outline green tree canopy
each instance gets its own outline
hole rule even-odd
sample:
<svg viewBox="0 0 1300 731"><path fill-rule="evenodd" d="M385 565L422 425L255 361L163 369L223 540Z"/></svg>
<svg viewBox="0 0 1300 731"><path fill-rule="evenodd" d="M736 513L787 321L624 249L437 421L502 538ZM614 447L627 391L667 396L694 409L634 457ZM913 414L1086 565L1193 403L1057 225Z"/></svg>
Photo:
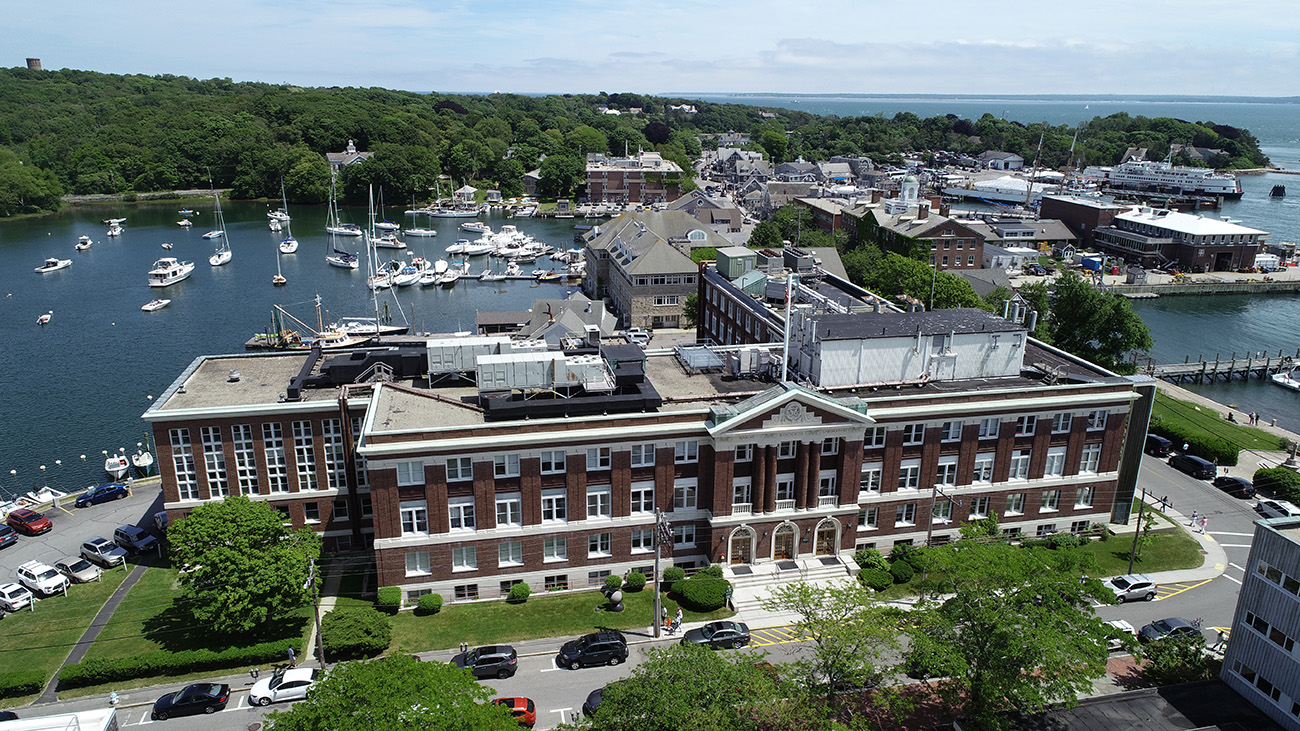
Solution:
<svg viewBox="0 0 1300 731"><path fill-rule="evenodd" d="M0 217L12 216L23 213L33 213L45 210L56 210L60 206L61 186L53 174L30 164L26 164L10 151L0 148Z"/></svg>
<svg viewBox="0 0 1300 731"><path fill-rule="evenodd" d="M867 267L861 285L884 298L900 294L909 295L922 303L929 309L968 308L988 309L987 303L982 300L966 280L944 271L937 271L926 263L891 252Z"/></svg>
<svg viewBox="0 0 1300 731"><path fill-rule="evenodd" d="M1047 323L1051 342L1058 347L1101 366L1119 372L1132 372L1133 366L1125 360L1131 351L1146 351L1152 346L1152 340L1149 329L1133 311L1128 299L1098 290L1076 273L1067 271L1057 278L1051 302L1051 313Z"/></svg>
<svg viewBox="0 0 1300 731"><path fill-rule="evenodd" d="M320 557L321 537L308 528L293 530L284 524L279 513L263 502L232 496L218 502L204 503L168 529L168 538L173 558L182 571L180 580L183 598L197 620L210 626L217 633L229 635L245 634L308 601L310 596L308 578L309 559Z"/></svg>
<svg viewBox="0 0 1300 731"><path fill-rule="evenodd" d="M580 185L584 183L585 171L585 164L576 157L561 155L547 157L542 163L539 174L539 192L544 196L557 198L572 197Z"/></svg>

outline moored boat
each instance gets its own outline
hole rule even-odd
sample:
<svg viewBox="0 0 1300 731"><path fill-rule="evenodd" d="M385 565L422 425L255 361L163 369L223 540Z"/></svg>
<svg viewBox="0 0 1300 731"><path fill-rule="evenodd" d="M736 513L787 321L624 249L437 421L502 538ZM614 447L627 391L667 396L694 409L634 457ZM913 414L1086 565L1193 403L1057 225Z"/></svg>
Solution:
<svg viewBox="0 0 1300 731"><path fill-rule="evenodd" d="M219 196L215 196L216 200L216 209L217 229L204 235L204 238L219 238L220 240L213 254L209 257L209 261L212 266L221 266L232 261L233 253L230 248L228 238L224 235L225 224L223 214L220 207Z"/></svg>
<svg viewBox="0 0 1300 731"><path fill-rule="evenodd" d="M193 223L187 218L181 220L177 222L177 225L183 228L189 228L193 226Z"/></svg>
<svg viewBox="0 0 1300 731"><path fill-rule="evenodd" d="M1300 392L1300 366L1297 366L1285 372L1280 372L1271 376L1272 382L1287 389Z"/></svg>
<svg viewBox="0 0 1300 731"><path fill-rule="evenodd" d="M154 299L141 307L142 310L148 312L153 312L167 307L171 301L170 299Z"/></svg>
<svg viewBox="0 0 1300 731"><path fill-rule="evenodd" d="M490 234L492 229L485 223L481 221L473 221L460 224L460 229L473 233Z"/></svg>
<svg viewBox="0 0 1300 731"><path fill-rule="evenodd" d="M78 242L75 246L75 249L79 251L84 251L90 249L93 244L92 238L84 235L79 237Z"/></svg>
<svg viewBox="0 0 1300 731"><path fill-rule="evenodd" d="M190 276L194 269L194 263L178 261L175 257L166 257L156 261L148 274L148 284L152 287L164 287L182 281Z"/></svg>
<svg viewBox="0 0 1300 731"><path fill-rule="evenodd" d="M65 259L61 260L53 257L46 259L44 263L33 270L38 273L44 274L70 267L72 263L71 259Z"/></svg>
<svg viewBox="0 0 1300 731"><path fill-rule="evenodd" d="M126 475L129 469L129 463L124 454L108 454L106 450L101 452L106 456L104 468L107 473L115 480L119 480Z"/></svg>
<svg viewBox="0 0 1300 731"><path fill-rule="evenodd" d="M152 454L143 448L142 443L137 443L137 451L131 458L131 462L138 472L143 476L148 476L152 469L154 462L154 458Z"/></svg>
<svg viewBox="0 0 1300 731"><path fill-rule="evenodd" d="M116 237L121 236L123 232L123 228L119 225L114 224L110 226L105 234L111 237Z"/></svg>

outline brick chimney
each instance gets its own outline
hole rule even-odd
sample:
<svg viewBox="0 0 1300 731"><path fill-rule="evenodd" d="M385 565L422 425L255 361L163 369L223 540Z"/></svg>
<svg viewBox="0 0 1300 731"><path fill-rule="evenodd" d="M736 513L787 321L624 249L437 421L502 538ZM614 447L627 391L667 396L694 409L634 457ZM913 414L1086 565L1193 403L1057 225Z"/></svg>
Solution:
<svg viewBox="0 0 1300 731"><path fill-rule="evenodd" d="M27 58L26 61L27 67L29 70L38 71L42 70L41 60L38 58Z"/></svg>
<svg viewBox="0 0 1300 731"><path fill-rule="evenodd" d="M918 209L916 219L918 221L923 221L927 219L930 212L930 202L927 200L923 200L918 205Z"/></svg>

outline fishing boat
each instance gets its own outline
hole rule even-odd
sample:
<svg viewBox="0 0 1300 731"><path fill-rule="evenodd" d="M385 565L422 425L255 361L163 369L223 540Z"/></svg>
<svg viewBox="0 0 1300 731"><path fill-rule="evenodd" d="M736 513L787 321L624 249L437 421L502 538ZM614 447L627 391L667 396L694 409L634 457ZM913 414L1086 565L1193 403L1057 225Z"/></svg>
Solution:
<svg viewBox="0 0 1300 731"><path fill-rule="evenodd" d="M84 235L79 237L78 242L74 248L78 251L84 251L90 249L93 244L92 238Z"/></svg>
<svg viewBox="0 0 1300 731"><path fill-rule="evenodd" d="M45 314L39 316L37 321L38 325L43 326L47 324L51 320L53 312L52 313L52 309Z"/></svg>
<svg viewBox="0 0 1300 731"><path fill-rule="evenodd" d="M219 196L215 196L216 200L216 214L218 228L209 234L205 234L203 238L218 238L219 242L215 251L209 258L211 266L220 266L230 262L233 258L233 254L229 246L228 238L224 234L225 225L223 214L220 207ZM212 237L213 232L216 236Z"/></svg>
<svg viewBox="0 0 1300 731"><path fill-rule="evenodd" d="M191 228L194 224L187 218L181 220L177 222L177 225L183 228Z"/></svg>
<svg viewBox="0 0 1300 731"><path fill-rule="evenodd" d="M152 312L160 310L168 306L172 300L169 299L153 299L141 307L142 310L148 312Z"/></svg>
<svg viewBox="0 0 1300 731"><path fill-rule="evenodd" d="M481 221L473 221L460 224L461 229L472 233L489 234L491 233L491 228L485 223Z"/></svg>
<svg viewBox="0 0 1300 731"><path fill-rule="evenodd" d="M110 237L116 237L121 236L123 232L123 228L119 225L114 224L110 226L106 232L106 235Z"/></svg>
<svg viewBox="0 0 1300 731"><path fill-rule="evenodd" d="M46 259L43 264L35 268L35 272L44 274L56 271L70 267L72 263L71 259L59 259L52 257Z"/></svg>
<svg viewBox="0 0 1300 731"><path fill-rule="evenodd" d="M107 473L115 480L119 480L125 476L129 469L129 463L124 453L118 454L108 454L105 449L101 452L106 456L104 468Z"/></svg>
<svg viewBox="0 0 1300 731"><path fill-rule="evenodd" d="M169 242L165 242L161 244L161 248L168 250L172 250L175 245Z"/></svg>
<svg viewBox="0 0 1300 731"><path fill-rule="evenodd" d="M195 266L193 262L182 262L173 257L165 257L155 262L148 274L148 284L152 287L165 287L184 280L192 274Z"/></svg>
<svg viewBox="0 0 1300 731"><path fill-rule="evenodd" d="M331 324L331 329L337 332L353 335L395 335L404 334L409 330L409 326L396 325L375 318L361 317L343 317Z"/></svg>
<svg viewBox="0 0 1300 731"><path fill-rule="evenodd" d="M137 442L137 452L131 458L131 462L141 476L148 476L152 469L154 462L154 458L152 454L144 448L143 443Z"/></svg>
<svg viewBox="0 0 1300 731"><path fill-rule="evenodd" d="M298 250L299 244L292 234L290 222L290 218L287 212L287 198L282 179L282 207L277 213L283 214L283 218L277 219L283 222L283 227L286 231L286 235L279 245L279 251L283 254L294 254Z"/></svg>

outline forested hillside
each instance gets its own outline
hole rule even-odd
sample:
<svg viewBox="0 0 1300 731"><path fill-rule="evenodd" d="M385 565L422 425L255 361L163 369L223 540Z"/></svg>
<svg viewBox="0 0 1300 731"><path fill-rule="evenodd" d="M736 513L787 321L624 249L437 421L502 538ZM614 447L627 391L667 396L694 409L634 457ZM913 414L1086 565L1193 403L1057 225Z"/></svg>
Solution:
<svg viewBox="0 0 1300 731"><path fill-rule="evenodd" d="M367 164L346 168L339 195L351 203L364 202L368 184L382 185L389 201L430 198L443 174L454 183L498 188L507 196L521 193L523 173L540 167L543 195L573 196L581 189L586 153L656 150L685 167L700 154L700 134L745 131L774 162L823 159L836 154L862 154L880 161L899 161L904 151L944 149L973 153L1000 148L1033 158L1040 129L986 116L974 122L951 116L919 119L914 114L836 119L781 109L776 119L762 117L757 107L625 94L528 96L422 94L373 88L313 88L172 76L116 75L74 70L42 71L11 67L0 72L0 217L56 209L63 194L122 193L228 186L236 198L279 197L281 178L292 202L321 203L328 195L329 171L323 154L342 151L350 139L375 155ZM1086 163L1111 163L1129 146L1145 146L1158 153L1172 142L1224 148L1231 157L1224 165L1255 166L1266 162L1248 131L1213 125L1117 115L1092 121L1080 135L1079 148ZM1042 164L1053 168L1066 164L1073 128L1049 127L1043 144ZM690 102L699 113L689 114L668 106ZM603 114L603 106L623 113Z"/></svg>

